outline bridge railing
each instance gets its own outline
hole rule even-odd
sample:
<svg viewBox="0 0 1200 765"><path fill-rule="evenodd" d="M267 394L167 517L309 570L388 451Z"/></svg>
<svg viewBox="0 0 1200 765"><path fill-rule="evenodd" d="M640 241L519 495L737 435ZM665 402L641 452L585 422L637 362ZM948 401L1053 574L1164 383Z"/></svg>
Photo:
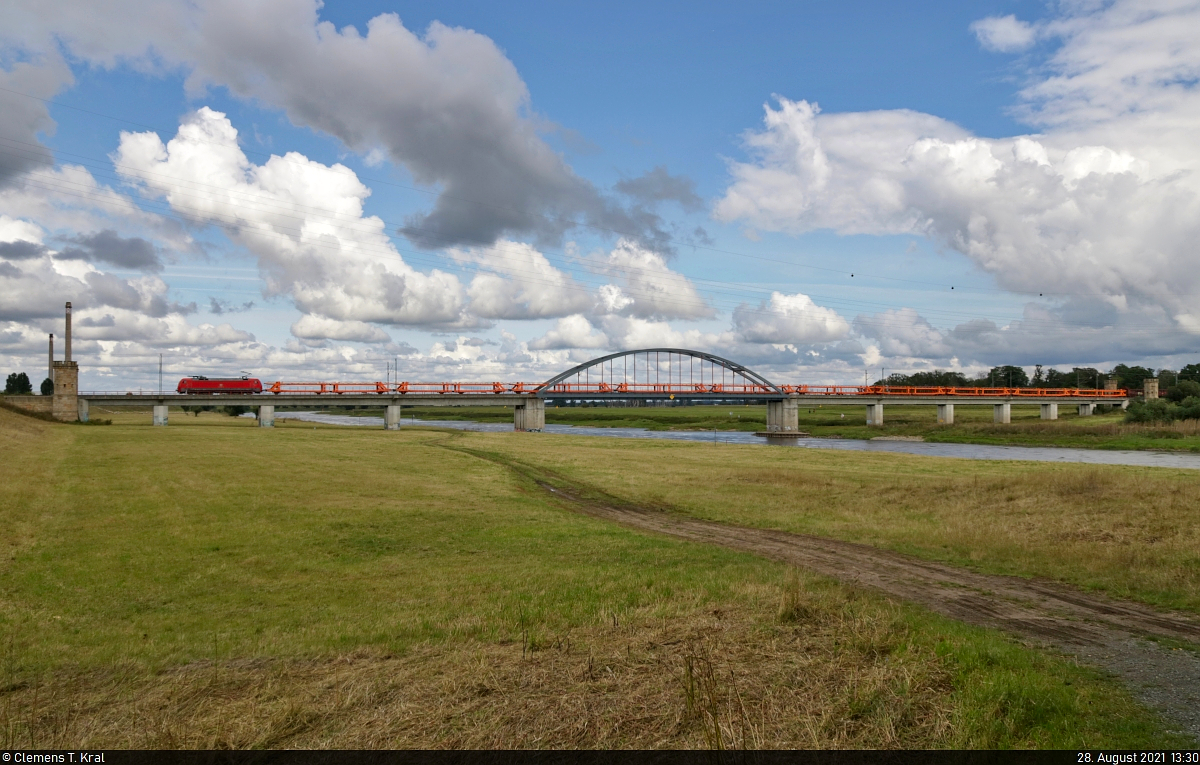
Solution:
<svg viewBox="0 0 1200 765"><path fill-rule="evenodd" d="M375 382L288 382L278 381L264 388L264 393L317 395L366 394L392 395L416 394L421 395L438 394L534 394L540 385L536 383L472 382L401 382L397 383Z"/></svg>
<svg viewBox="0 0 1200 765"><path fill-rule="evenodd" d="M663 383L627 383L587 382L589 383L560 383L539 389L541 395L558 395L629 394L698 394L721 393L733 395L778 395L779 391L773 387L751 384L741 384Z"/></svg>
<svg viewBox="0 0 1200 765"><path fill-rule="evenodd" d="M937 396L976 397L1012 397L1113 398L1128 398L1128 392L1123 389L1116 390L1052 388L966 387L919 386L842 386L784 385L780 388L788 394L845 396L850 395L875 396L907 396L914 397Z"/></svg>
<svg viewBox="0 0 1200 765"><path fill-rule="evenodd" d="M617 395L712 395L747 396L796 395L842 397L859 396L882 397L896 396L911 397L1000 398L1057 398L1122 399L1130 397L1127 390L1023 388L989 388L922 386L852 386L782 385L777 388L754 384L704 383L653 383L563 382L548 386L539 383L471 382L291 382L277 381L263 388L263 394L315 395L449 395L514 394L574 397ZM116 391L80 391L80 396L140 396L179 395L173 389L160 392L120 390ZM246 395L248 392L230 391L225 395Z"/></svg>

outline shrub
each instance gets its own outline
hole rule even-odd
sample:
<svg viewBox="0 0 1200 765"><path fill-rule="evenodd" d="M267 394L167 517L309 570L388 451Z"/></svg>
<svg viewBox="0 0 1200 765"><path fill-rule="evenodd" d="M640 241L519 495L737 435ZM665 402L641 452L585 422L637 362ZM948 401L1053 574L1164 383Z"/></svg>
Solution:
<svg viewBox="0 0 1200 765"><path fill-rule="evenodd" d="M226 414L232 417L237 417L248 412L250 407L242 405L231 405L223 407Z"/></svg>
<svg viewBox="0 0 1200 765"><path fill-rule="evenodd" d="M1182 400L1179 406L1179 419L1193 419L1200 420L1200 395L1195 396L1190 396Z"/></svg>
<svg viewBox="0 0 1200 765"><path fill-rule="evenodd" d="M1136 401L1131 403L1126 413L1125 421L1132 423L1164 423L1179 419L1178 414L1180 407L1164 399L1153 399L1148 401Z"/></svg>

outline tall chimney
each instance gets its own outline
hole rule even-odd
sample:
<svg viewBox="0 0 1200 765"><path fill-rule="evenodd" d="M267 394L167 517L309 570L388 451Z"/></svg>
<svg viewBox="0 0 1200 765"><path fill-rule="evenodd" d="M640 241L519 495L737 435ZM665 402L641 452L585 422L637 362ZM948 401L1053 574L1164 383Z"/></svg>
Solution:
<svg viewBox="0 0 1200 765"><path fill-rule="evenodd" d="M65 339L64 362L71 363L71 345L72 339L71 316L71 303L68 301L65 306Z"/></svg>
<svg viewBox="0 0 1200 765"><path fill-rule="evenodd" d="M53 382L54 376L54 336L51 332L49 335L49 353L48 374L48 378Z"/></svg>

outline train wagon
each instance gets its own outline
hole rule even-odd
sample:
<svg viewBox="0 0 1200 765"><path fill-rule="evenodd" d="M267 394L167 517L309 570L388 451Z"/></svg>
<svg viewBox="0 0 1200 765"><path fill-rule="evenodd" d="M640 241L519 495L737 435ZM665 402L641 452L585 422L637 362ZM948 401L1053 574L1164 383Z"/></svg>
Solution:
<svg viewBox="0 0 1200 765"><path fill-rule="evenodd" d="M182 394L254 394L261 393L263 389L261 380L247 376L232 378L213 378L197 375L181 379L177 387L177 393Z"/></svg>

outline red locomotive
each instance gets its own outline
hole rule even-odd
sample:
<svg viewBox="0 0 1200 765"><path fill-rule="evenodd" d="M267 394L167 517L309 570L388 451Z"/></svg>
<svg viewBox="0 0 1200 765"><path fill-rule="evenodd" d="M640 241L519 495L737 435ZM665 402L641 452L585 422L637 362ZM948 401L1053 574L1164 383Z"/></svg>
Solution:
<svg viewBox="0 0 1200 765"><path fill-rule="evenodd" d="M247 376L232 378L211 378L199 375L181 379L177 387L177 394L257 394L262 392L263 388L261 380Z"/></svg>

